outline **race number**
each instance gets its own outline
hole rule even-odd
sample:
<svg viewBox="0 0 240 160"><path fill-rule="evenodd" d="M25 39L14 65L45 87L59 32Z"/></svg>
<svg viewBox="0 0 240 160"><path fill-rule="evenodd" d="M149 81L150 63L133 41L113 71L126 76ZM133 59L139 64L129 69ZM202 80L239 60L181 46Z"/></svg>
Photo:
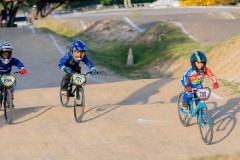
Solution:
<svg viewBox="0 0 240 160"><path fill-rule="evenodd" d="M207 100L210 96L211 94L211 90L207 87L203 88L198 88L196 91L196 95L199 99L203 101Z"/></svg>

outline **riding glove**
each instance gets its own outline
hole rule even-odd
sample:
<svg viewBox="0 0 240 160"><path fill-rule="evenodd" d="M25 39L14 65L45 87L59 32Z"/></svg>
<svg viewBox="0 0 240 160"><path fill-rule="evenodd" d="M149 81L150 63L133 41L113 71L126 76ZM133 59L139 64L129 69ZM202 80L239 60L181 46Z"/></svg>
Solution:
<svg viewBox="0 0 240 160"><path fill-rule="evenodd" d="M97 74L97 70L93 67L91 69L92 74L95 75Z"/></svg>
<svg viewBox="0 0 240 160"><path fill-rule="evenodd" d="M65 67L64 70L66 73L72 73L72 69L68 67Z"/></svg>
<svg viewBox="0 0 240 160"><path fill-rule="evenodd" d="M214 83L213 86L214 90L215 89L219 88L219 84L218 83Z"/></svg>
<svg viewBox="0 0 240 160"><path fill-rule="evenodd" d="M21 69L19 73L22 75L27 73L27 70L25 69Z"/></svg>
<svg viewBox="0 0 240 160"><path fill-rule="evenodd" d="M191 92L192 90L192 88L191 87L187 85L186 87L185 85L185 89L187 92Z"/></svg>

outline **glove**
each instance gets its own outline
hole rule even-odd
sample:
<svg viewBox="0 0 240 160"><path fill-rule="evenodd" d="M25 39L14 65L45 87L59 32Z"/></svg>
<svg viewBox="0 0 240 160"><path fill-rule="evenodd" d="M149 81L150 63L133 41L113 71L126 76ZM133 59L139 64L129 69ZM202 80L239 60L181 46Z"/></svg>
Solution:
<svg viewBox="0 0 240 160"><path fill-rule="evenodd" d="M22 75L27 73L27 70L25 69L21 69L19 73Z"/></svg>
<svg viewBox="0 0 240 160"><path fill-rule="evenodd" d="M97 72L95 68L93 66L91 69L92 74L95 75L97 74Z"/></svg>
<svg viewBox="0 0 240 160"><path fill-rule="evenodd" d="M219 88L219 84L218 83L214 83L213 86L214 90L215 89Z"/></svg>
<svg viewBox="0 0 240 160"><path fill-rule="evenodd" d="M72 73L72 69L68 67L65 67L64 70L66 73Z"/></svg>
<svg viewBox="0 0 240 160"><path fill-rule="evenodd" d="M192 88L191 87L187 85L186 87L185 85L185 89L187 92L191 92L192 90Z"/></svg>

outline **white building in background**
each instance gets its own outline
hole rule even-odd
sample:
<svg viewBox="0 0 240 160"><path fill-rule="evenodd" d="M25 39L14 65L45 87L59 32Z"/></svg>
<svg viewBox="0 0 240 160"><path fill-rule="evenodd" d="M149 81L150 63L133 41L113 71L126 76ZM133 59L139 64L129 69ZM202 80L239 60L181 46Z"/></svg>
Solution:
<svg viewBox="0 0 240 160"><path fill-rule="evenodd" d="M179 4L179 0L158 0L154 2L149 5L149 7L157 8L168 7L176 7L181 6Z"/></svg>

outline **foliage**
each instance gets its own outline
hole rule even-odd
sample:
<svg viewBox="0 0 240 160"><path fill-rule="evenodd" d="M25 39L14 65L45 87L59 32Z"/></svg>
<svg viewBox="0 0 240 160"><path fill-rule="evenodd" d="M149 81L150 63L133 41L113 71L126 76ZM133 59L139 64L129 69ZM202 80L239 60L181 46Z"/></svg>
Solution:
<svg viewBox="0 0 240 160"><path fill-rule="evenodd" d="M240 83L238 82L231 82L226 80L220 79L219 78L220 83L224 86L231 89L233 93L240 93Z"/></svg>
<svg viewBox="0 0 240 160"><path fill-rule="evenodd" d="M79 2L78 0L16 0L12 1L8 0L0 0L0 3L3 7L8 13L9 20L7 26L9 27L13 27L13 24L15 20L16 15L20 7L24 5L31 7L35 5L36 7L36 12L33 13L35 14L34 18L38 18L39 15L42 18L47 16L54 10L60 6L64 4L66 4L68 5L72 3Z"/></svg>
<svg viewBox="0 0 240 160"><path fill-rule="evenodd" d="M104 5L107 5L112 4L112 0L100 0L100 3Z"/></svg>

